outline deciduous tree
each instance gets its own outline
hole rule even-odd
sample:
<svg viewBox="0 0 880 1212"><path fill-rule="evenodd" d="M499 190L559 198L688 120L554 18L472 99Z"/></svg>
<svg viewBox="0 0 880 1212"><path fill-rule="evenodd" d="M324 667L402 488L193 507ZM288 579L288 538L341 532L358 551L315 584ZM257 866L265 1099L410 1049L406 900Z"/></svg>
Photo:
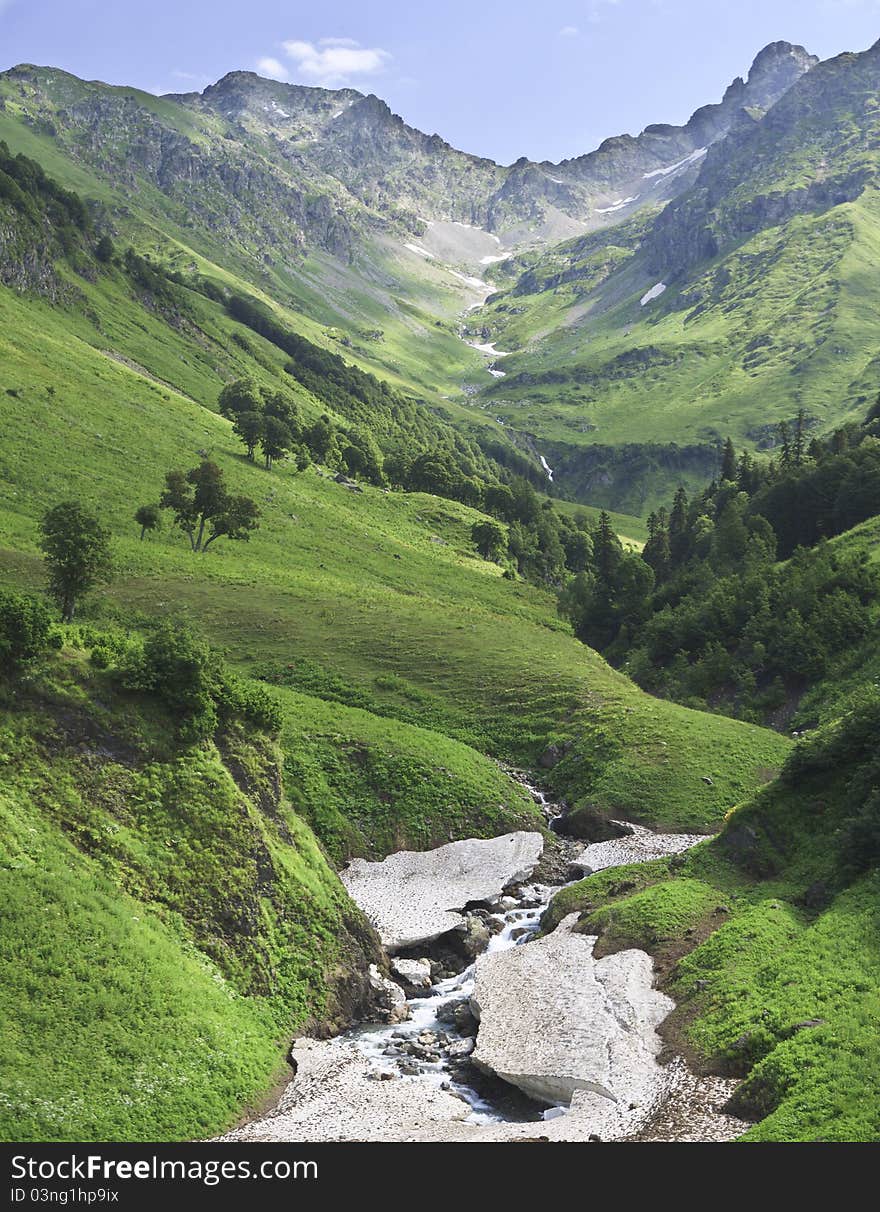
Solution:
<svg viewBox="0 0 880 1212"><path fill-rule="evenodd" d="M40 524L41 539L40 544L45 556L48 570L48 591L59 605L63 622L72 622L78 601L96 585L109 580L111 575L110 534L101 524L97 517L79 503L71 500L59 503L45 514Z"/></svg>

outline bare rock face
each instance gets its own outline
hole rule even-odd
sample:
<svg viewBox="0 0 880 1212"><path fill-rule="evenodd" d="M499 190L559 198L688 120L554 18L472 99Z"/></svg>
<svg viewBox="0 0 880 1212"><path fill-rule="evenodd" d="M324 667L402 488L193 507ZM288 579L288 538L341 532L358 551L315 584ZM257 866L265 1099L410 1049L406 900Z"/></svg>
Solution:
<svg viewBox="0 0 880 1212"><path fill-rule="evenodd" d="M632 831L623 836L587 846L573 861L573 866L578 867L586 874L614 867L645 862L682 852L705 840L703 835L673 834L663 834L655 833L641 826L629 823L627 827Z"/></svg>
<svg viewBox="0 0 880 1212"><path fill-rule="evenodd" d="M480 1021L474 1063L522 1089L529 1096L545 1102L570 1104L589 1119L592 1131L604 1137L618 1133L623 1119L635 1109L648 1110L664 1087L663 1072L655 1060L661 1044L655 1029L673 1007L673 1002L652 987L652 959L644 952L632 950L593 960L594 937L571 933L578 916L572 913L548 937L508 951L486 954L477 960L475 989L470 1003Z"/></svg>
<svg viewBox="0 0 880 1212"><path fill-rule="evenodd" d="M486 840L470 839L451 843L427 852L400 851L377 863L356 859L342 871L340 878L351 896L375 926L388 953L435 939L451 930L466 928L466 920L460 911L471 902L493 900L509 885L525 881L536 865L544 848L541 834L521 831Z"/></svg>
<svg viewBox="0 0 880 1212"><path fill-rule="evenodd" d="M417 990L429 989L432 983L431 965L428 959L397 959L392 962L391 967L394 973L404 985Z"/></svg>
<svg viewBox="0 0 880 1212"><path fill-rule="evenodd" d="M409 1008L407 1004L405 991L402 987L383 975L376 964L370 964L368 978L370 987L375 996L376 1006L376 1012L381 1020L393 1024L405 1021L409 1016Z"/></svg>

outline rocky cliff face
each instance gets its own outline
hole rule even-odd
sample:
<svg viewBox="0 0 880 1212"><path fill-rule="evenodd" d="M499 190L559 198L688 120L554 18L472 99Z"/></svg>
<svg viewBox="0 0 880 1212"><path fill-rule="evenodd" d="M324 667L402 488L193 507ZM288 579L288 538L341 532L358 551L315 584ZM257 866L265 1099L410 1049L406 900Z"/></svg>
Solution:
<svg viewBox="0 0 880 1212"><path fill-rule="evenodd" d="M746 80L738 78L728 87L721 102L699 108L683 127L664 124L649 125L638 137L622 135L605 140L596 151L552 167L564 180L575 182L594 194L610 190L619 194L611 212L597 203L597 213L623 217L641 205L665 200L682 192L692 181L707 148L721 140L751 112L753 121L778 101L800 77L819 62L802 47L778 41L763 49L755 59Z"/></svg>
<svg viewBox="0 0 880 1212"><path fill-rule="evenodd" d="M232 249L268 252L280 261L297 259L309 245L348 258L356 241L354 233L357 218L348 211L333 184L311 180L308 173L291 171L281 158L256 145L245 127L215 117L199 122L189 121L179 98L163 104L140 92L84 82L63 72L24 65L0 76L14 99L15 112L29 125L51 135L66 155L112 182L116 188L136 192L152 188L165 217L184 227L196 227L225 242Z"/></svg>
<svg viewBox="0 0 880 1212"><path fill-rule="evenodd" d="M248 73L233 73L198 97L181 98L188 106L219 108L229 118L243 123L256 135L270 130L296 147L296 154L345 186L363 202L382 211L409 210L419 217L472 223L499 234L510 233L522 240L524 224L538 238L572 233L565 220L587 227L611 222L645 203L673 197L690 179L703 149L728 133L744 107L762 113L818 61L801 47L781 42L770 45L757 56L746 81L735 79L719 104L701 107L684 127L654 124L637 137L623 135L606 140L596 152L557 164L532 162L523 157L508 168L458 151L436 135L427 135L410 127L379 98L345 90L336 92L264 81Z"/></svg>
<svg viewBox="0 0 880 1212"><path fill-rule="evenodd" d="M704 107L683 127L654 125L636 137L625 135L606 140L596 152L557 164L520 160L508 167L456 150L438 136L412 129L379 98L350 89L332 90L279 83L248 72L232 72L200 94L172 95L159 99L138 91L84 82L57 70L23 65L0 76L0 93L10 97L16 116L55 139L67 154L129 190L155 186L171 214L184 224L202 226L231 245L291 260L312 246L351 260L366 229L418 231L430 220L470 224L501 236L508 247L545 244L620 220L642 206L675 197L692 181L706 147L727 135L744 110L761 113L816 62L804 49L777 42L759 54L746 81L735 80L719 104Z"/></svg>
<svg viewBox="0 0 880 1212"><path fill-rule="evenodd" d="M847 54L816 66L794 84L760 121L746 112L722 144L710 149L692 190L675 201L659 217L644 246L652 273L678 279L698 263L723 253L752 233L787 222L796 214L821 212L858 197L877 177L878 166L874 154L880 147L880 109L876 97L880 52L880 42L862 55ZM770 59L762 65L761 78L776 78Z"/></svg>

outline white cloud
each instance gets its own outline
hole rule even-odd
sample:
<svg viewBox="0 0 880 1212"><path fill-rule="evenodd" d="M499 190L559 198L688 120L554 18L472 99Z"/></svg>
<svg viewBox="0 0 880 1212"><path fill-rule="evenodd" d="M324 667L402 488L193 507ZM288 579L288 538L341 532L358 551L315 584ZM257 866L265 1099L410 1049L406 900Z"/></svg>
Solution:
<svg viewBox="0 0 880 1212"><path fill-rule="evenodd" d="M587 19L592 24L599 24L603 19L603 13L606 8L611 7L616 7L622 0L590 0L587 13Z"/></svg>
<svg viewBox="0 0 880 1212"><path fill-rule="evenodd" d="M280 80L296 79L302 82L329 87L336 87L346 84L352 77L374 75L384 70L392 56L384 49L363 47L353 39L330 37L313 42L301 40L285 40L282 45L287 64L272 56L259 59L257 66L261 74Z"/></svg>
<svg viewBox="0 0 880 1212"><path fill-rule="evenodd" d="M278 59L270 57L265 57L258 60L257 65L258 72L262 75L270 78L282 81L287 80L288 76L287 70L284 66Z"/></svg>
<svg viewBox="0 0 880 1212"><path fill-rule="evenodd" d="M573 25L566 25L559 30L559 36L565 38L572 38L578 36L579 32L580 32L578 27Z"/></svg>

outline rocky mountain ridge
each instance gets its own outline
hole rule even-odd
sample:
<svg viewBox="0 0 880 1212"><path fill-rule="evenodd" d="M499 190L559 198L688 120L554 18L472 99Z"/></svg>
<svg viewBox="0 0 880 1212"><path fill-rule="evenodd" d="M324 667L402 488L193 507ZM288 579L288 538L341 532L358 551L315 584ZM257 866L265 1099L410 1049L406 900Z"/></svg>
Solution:
<svg viewBox="0 0 880 1212"><path fill-rule="evenodd" d="M157 97L136 90L82 81L60 70L21 64L0 76L5 85L4 110L55 141L70 156L117 183L133 189L143 179L189 211L189 219L218 231L235 229L290 255L310 244L348 259L355 257L360 226L422 233L430 221L473 225L497 237L506 249L542 245L617 221L639 207L675 197L691 181L706 147L724 137L747 110L754 116L768 108L817 60L802 48L776 42L759 53L746 80L734 80L720 103L699 108L685 126L651 125L639 135L610 137L596 151L557 164L520 159L508 167L457 150L436 134L428 135L410 126L375 95L281 83L248 72L234 71L201 92Z"/></svg>

